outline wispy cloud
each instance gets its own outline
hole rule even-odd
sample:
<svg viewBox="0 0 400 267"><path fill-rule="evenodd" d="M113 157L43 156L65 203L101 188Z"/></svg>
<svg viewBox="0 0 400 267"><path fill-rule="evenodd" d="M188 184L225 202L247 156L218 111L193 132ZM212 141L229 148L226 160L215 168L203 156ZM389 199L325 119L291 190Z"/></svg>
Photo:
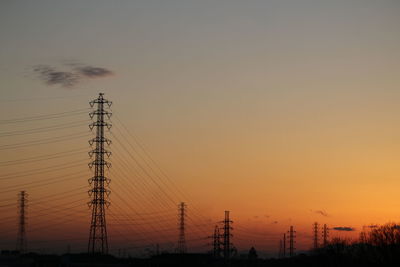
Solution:
<svg viewBox="0 0 400 267"><path fill-rule="evenodd" d="M72 87L78 83L80 76L73 72L63 71L58 71L56 70L52 67L45 65L38 65L34 67L33 71L37 74L38 74L39 78L43 81L48 85L60 85L63 87Z"/></svg>
<svg viewBox="0 0 400 267"><path fill-rule="evenodd" d="M100 67L86 66L82 66L84 67L79 67L75 69L82 75L89 78L97 78L110 76L114 74L113 72L105 68Z"/></svg>
<svg viewBox="0 0 400 267"><path fill-rule="evenodd" d="M355 228L349 227L334 227L331 229L338 231L355 231Z"/></svg>
<svg viewBox="0 0 400 267"><path fill-rule="evenodd" d="M54 85L58 85L65 88L72 88L85 79L93 79L106 77L114 75L114 72L108 69L101 67L95 67L78 63L73 64L63 64L68 69L64 70L60 70L52 66L46 65L37 65L33 67L33 71L37 76L41 80L47 85L51 86Z"/></svg>
<svg viewBox="0 0 400 267"><path fill-rule="evenodd" d="M309 210L312 212L320 215L325 217L329 217L328 213L326 211L322 210Z"/></svg>

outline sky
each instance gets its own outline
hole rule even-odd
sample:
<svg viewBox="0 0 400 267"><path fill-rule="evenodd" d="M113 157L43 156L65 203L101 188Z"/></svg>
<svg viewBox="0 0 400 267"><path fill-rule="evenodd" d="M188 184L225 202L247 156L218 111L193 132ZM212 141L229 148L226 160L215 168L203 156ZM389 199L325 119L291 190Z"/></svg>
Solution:
<svg viewBox="0 0 400 267"><path fill-rule="evenodd" d="M184 201L188 204L189 228L187 237L191 251L204 251L209 241L200 239L211 234L216 223L223 219L224 211L228 209L234 222L233 241L238 250L246 250L253 245L268 255L276 254L280 237L292 224L297 230L299 251L311 248L312 223L329 224L331 237L357 238L364 226L399 221L399 160L400 40L399 23L400 1L344 0L328 1L306 0L238 0L98 1L7 1L0 2L0 90L0 145L1 187L5 189L0 197L7 218L3 221L2 248L14 247L16 227L16 195L21 190L27 190L31 202L27 230L32 250L61 252L69 243L76 251L85 250L89 224L87 181L90 177L87 139L93 138L87 127L90 101L102 91L112 103L112 129L108 137L112 140L110 213L109 224L110 246L115 252L121 248L131 249L131 253L149 253L142 246L165 242L165 250L172 249L177 238L176 211L178 202ZM353 231L335 231L333 227L346 227ZM154 230L163 229L164 240ZM57 114L52 118L34 116Z"/></svg>

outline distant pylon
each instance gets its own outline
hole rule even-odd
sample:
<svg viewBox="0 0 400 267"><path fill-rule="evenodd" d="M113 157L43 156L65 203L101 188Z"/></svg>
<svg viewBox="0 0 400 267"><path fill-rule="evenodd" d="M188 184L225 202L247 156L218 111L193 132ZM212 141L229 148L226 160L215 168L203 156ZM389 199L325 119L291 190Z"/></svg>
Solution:
<svg viewBox="0 0 400 267"><path fill-rule="evenodd" d="M283 238L282 242L283 244L283 248L282 253L284 259L286 256L286 233L283 234Z"/></svg>
<svg viewBox="0 0 400 267"><path fill-rule="evenodd" d="M18 227L17 242L17 251L22 254L27 252L26 227L26 219L25 214L26 216L26 211L25 211L27 199L27 195L25 191L21 191L18 195L19 213Z"/></svg>
<svg viewBox="0 0 400 267"><path fill-rule="evenodd" d="M214 258L219 258L221 253L221 247L220 236L219 229L218 225L216 225L214 231L213 236L212 234L213 242L213 254Z"/></svg>
<svg viewBox="0 0 400 267"><path fill-rule="evenodd" d="M328 245L329 230L326 224L324 224L322 232L323 244L324 247Z"/></svg>
<svg viewBox="0 0 400 267"><path fill-rule="evenodd" d="M313 247L314 249L318 249L319 245L319 233L318 229L319 227L318 222L315 222L313 225L313 232L314 236L313 243Z"/></svg>
<svg viewBox="0 0 400 267"><path fill-rule="evenodd" d="M225 211L225 217L223 223L224 224L223 229L223 255L225 259L229 259L231 257L232 247L231 240L229 239L233 236L232 235L230 231L232 230L231 223L233 223L234 222L230 220L229 215L229 211Z"/></svg>
<svg viewBox="0 0 400 267"><path fill-rule="evenodd" d="M289 256L294 256L295 254L295 245L294 247L295 241L295 236L296 230L295 232L293 226L290 226L290 230L288 231L289 235Z"/></svg>
<svg viewBox="0 0 400 267"><path fill-rule="evenodd" d="M110 168L111 164L105 160L105 155L110 158L111 152L105 149L105 144L110 145L111 141L105 137L104 131L106 126L109 130L111 128L111 124L105 121L111 117L111 112L105 110L111 106L112 102L103 98L104 94L100 93L97 99L90 102L90 106L93 107L96 105L96 109L89 113L90 117L95 120L88 126L91 130L95 129L96 133L96 137L90 140L88 144L96 146L88 153L91 158L94 156L94 160L88 164L91 170L94 166L94 176L89 179L89 183L92 187L88 192L92 198L90 202L88 203L92 210L88 247L88 253L93 254L97 253L102 254L108 254L108 244L105 208L109 206L110 202L106 200L110 193L110 190L106 189L111 180L105 176L105 167Z"/></svg>
<svg viewBox="0 0 400 267"><path fill-rule="evenodd" d="M178 253L183 254L187 252L187 250L185 238L185 208L186 206L184 202L181 202L179 205L179 219L179 235L177 251Z"/></svg>

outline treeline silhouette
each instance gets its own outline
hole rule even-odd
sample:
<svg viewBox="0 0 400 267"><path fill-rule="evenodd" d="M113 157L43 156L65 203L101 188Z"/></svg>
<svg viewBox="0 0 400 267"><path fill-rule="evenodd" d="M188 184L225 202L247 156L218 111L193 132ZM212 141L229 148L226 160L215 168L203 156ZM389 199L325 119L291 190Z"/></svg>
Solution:
<svg viewBox="0 0 400 267"><path fill-rule="evenodd" d="M374 226L369 233L366 234L362 232L360 235L360 239L356 241L352 241L348 239L334 238L329 242L327 246L314 250L308 255L301 255L287 260L288 262L282 265L275 265L278 266L400 266L400 225L395 223L388 223L381 226Z"/></svg>
<svg viewBox="0 0 400 267"><path fill-rule="evenodd" d="M374 226L369 233L361 233L359 240L353 241L349 239L333 238L326 246L313 250L306 254L300 254L292 257L282 258L259 259L256 248L250 248L248 253L235 256L228 260L220 258L215 258L210 254L172 254L166 253L154 256L146 259L128 258L121 259L108 255L66 254L61 256L49 255L27 254L14 257L3 252L0 261L0 265L5 264L9 266L132 266L147 267L152 266L156 267L179 266L192 266L197 267L209 266L256 267L267 266L278 267L291 266L302 267L325 266L329 267L356 266L400 266L400 225L395 223L388 223L381 226Z"/></svg>

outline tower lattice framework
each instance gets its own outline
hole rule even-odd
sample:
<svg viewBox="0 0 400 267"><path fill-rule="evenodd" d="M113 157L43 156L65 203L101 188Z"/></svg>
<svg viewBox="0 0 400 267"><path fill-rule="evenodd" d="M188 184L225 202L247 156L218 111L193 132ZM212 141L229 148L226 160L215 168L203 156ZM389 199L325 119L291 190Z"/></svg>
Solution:
<svg viewBox="0 0 400 267"><path fill-rule="evenodd" d="M111 152L105 149L105 145L110 146L111 141L105 137L105 129L111 129L111 124L107 122L111 116L111 112L107 110L111 107L112 102L104 98L104 94L100 93L97 99L90 102L90 106L95 109L89 113L90 117L93 121L89 126L90 129L95 131L96 135L93 139L88 141L92 148L88 155L93 159L89 164L90 169L94 170L94 176L88 180L91 188L88 192L92 200L88 203L92 211L89 237L88 248L88 253L93 254L97 253L102 254L108 254L108 243L106 221L106 207L108 207L110 203L107 199L111 191L107 188L111 180L105 176L105 169L111 168L111 164L104 159L111 156Z"/></svg>
<svg viewBox="0 0 400 267"><path fill-rule="evenodd" d="M322 232L323 244L324 247L328 245L329 229L326 224L324 224Z"/></svg>
<svg viewBox="0 0 400 267"><path fill-rule="evenodd" d="M315 222L313 225L313 233L314 237L313 242L313 247L314 249L318 249L319 245L319 226L318 222Z"/></svg>
<svg viewBox="0 0 400 267"><path fill-rule="evenodd" d="M292 226L290 226L290 228L288 232L289 236L289 256L291 257L295 255L295 246L296 240L295 242L296 235L295 237L296 231L294 231L294 227Z"/></svg>
<svg viewBox="0 0 400 267"><path fill-rule="evenodd" d="M18 201L19 207L18 214L19 212L18 223L17 246L17 251L22 254L27 252L26 228L26 210L25 210L27 203L27 194L25 191L21 191L18 195Z"/></svg>
<svg viewBox="0 0 400 267"><path fill-rule="evenodd" d="M179 210L178 208L179 214L178 218L179 222L179 234L178 243L177 252L183 254L187 252L186 242L185 237L185 220L186 212L185 207L186 209L186 204L183 202L182 201L179 205Z"/></svg>
<svg viewBox="0 0 400 267"><path fill-rule="evenodd" d="M219 258L221 253L221 247L220 234L219 227L217 224L214 229L214 232L212 236L213 240L213 255L215 258Z"/></svg>
<svg viewBox="0 0 400 267"><path fill-rule="evenodd" d="M224 259L229 259L231 256L232 249L231 236L232 238L231 229L232 231L231 223L233 223L234 222L230 220L229 215L230 212L229 211L225 211L225 217L223 223L223 253Z"/></svg>
<svg viewBox="0 0 400 267"><path fill-rule="evenodd" d="M287 251L286 246L286 242L287 244L286 237L286 233L283 234L282 245L282 257L285 258L286 256L286 249Z"/></svg>

